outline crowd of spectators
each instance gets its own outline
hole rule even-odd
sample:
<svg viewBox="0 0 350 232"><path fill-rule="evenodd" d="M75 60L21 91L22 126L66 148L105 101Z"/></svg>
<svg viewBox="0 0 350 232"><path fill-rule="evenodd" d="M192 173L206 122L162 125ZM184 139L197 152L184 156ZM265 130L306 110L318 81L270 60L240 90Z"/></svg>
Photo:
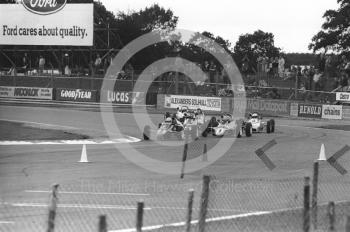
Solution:
<svg viewBox="0 0 350 232"><path fill-rule="evenodd" d="M280 77L284 75L285 67L285 60L282 55L278 57L270 57L270 58L265 55L264 55L257 57L257 72L260 74L268 74L271 76L276 77Z"/></svg>
<svg viewBox="0 0 350 232"><path fill-rule="evenodd" d="M49 57L44 54L45 53L29 55L26 51L20 59L12 59L10 68L2 67L0 69L0 75L9 76L41 76L52 75L72 77L81 77L86 76L99 78L103 78L107 71L115 55L115 52L108 52L102 56L98 53L92 57L88 65L79 65L76 61L74 55L70 53L62 53L62 57ZM118 79L127 80L131 80L134 71L131 65L127 63L117 76ZM52 65L51 60L57 60L58 58L59 64Z"/></svg>

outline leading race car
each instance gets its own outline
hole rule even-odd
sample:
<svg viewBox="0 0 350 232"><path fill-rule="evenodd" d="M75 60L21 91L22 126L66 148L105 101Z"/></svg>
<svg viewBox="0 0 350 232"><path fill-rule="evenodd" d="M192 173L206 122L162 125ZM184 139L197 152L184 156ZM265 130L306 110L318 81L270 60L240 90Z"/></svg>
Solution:
<svg viewBox="0 0 350 232"><path fill-rule="evenodd" d="M243 120L235 120L231 114L226 113L222 115L221 116L219 120L214 117L212 117L208 124L207 128L203 131L202 136L206 137L210 134L211 134L218 137L229 136L241 137L244 133L248 137L252 136L252 125L249 123L244 123Z"/></svg>
<svg viewBox="0 0 350 232"><path fill-rule="evenodd" d="M192 139L197 139L201 134L204 123L204 119L205 117L203 112L199 109L192 111L185 107L180 108L182 109L178 109L177 113L172 115L169 113L165 113L165 121L159 124L157 135L157 139L162 140L166 139L170 139L175 136L178 139L182 140L188 137Z"/></svg>
<svg viewBox="0 0 350 232"><path fill-rule="evenodd" d="M263 119L261 115L257 113L251 113L253 114L249 114L249 116L246 122L244 123L249 123L253 126L252 127L253 132L261 132L266 131L266 133L274 133L275 131L275 120L273 119L271 119L267 121L263 121Z"/></svg>
<svg viewBox="0 0 350 232"><path fill-rule="evenodd" d="M177 120L175 116L167 112L165 115L165 121L159 124L157 132L156 137L158 140L166 140L174 138L180 139L181 140L185 138L184 129L183 124Z"/></svg>

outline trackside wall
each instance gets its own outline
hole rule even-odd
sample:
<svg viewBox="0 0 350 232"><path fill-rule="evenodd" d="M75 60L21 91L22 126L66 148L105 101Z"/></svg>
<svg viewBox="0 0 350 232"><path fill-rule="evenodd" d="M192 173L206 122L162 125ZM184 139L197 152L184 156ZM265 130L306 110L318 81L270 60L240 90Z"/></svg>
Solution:
<svg viewBox="0 0 350 232"><path fill-rule="evenodd" d="M258 112L266 116L298 117L299 118L323 119L338 120L350 120L350 107L346 106L336 105L309 103L281 100L255 99L248 98L246 101L246 112ZM169 103L170 99L176 102L174 95L157 94L157 104L156 108L161 112L177 109L175 108L179 105ZM221 112L232 112L235 106L240 105L232 98L222 97L220 101L221 108L220 112L216 109L208 109L204 111L208 114L218 114ZM203 97L185 96L181 96L181 99L185 99L188 97L189 100L180 102L184 105L190 106L193 102L189 99L198 98L203 99L202 104L210 101L210 97ZM204 107L198 106L200 108Z"/></svg>

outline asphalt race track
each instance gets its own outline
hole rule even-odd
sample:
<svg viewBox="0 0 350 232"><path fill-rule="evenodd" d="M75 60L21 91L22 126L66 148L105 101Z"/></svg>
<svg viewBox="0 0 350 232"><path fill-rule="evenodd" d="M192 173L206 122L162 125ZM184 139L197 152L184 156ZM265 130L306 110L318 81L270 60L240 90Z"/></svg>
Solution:
<svg viewBox="0 0 350 232"><path fill-rule="evenodd" d="M151 141L142 141L128 144L118 143L118 151L113 144L96 144L87 146L87 152L90 163L79 163L82 146L78 144L64 145L22 145L0 146L0 231L45 231L51 185L59 183L59 199L56 231L97 231L98 215L107 214L108 229L112 231L133 231L128 229L134 228L137 202L141 200L145 202L144 227L183 222L186 214L187 191L192 187L195 191L194 219L197 218L202 174L209 174L215 176L217 186L222 187L209 207L209 217L217 217L237 215L252 215L257 212L277 211L302 206L302 189L304 176L312 176L313 163L318 157L321 144L325 144L327 158L344 146L350 144L350 131L317 128L326 125L349 125L350 122L336 121L297 120L276 118L276 134L255 134L251 137L238 139L227 153L213 164L203 170L185 175L183 180L179 179L180 174L173 176L167 176L148 171L129 161L122 153L127 153L127 144L153 158L168 161L180 161L182 157L182 147L165 147ZM0 105L0 120L7 120L31 123L41 127L65 130L90 136L95 139L104 139L141 138L141 130L137 128L130 113L113 113L121 123L121 133L116 133L110 138L105 131L100 112L74 109L73 107L60 108L54 107L38 107L29 104L21 106ZM325 190L320 195L320 203L326 203L331 200L338 201L350 201L350 185L349 174L342 176L333 168L325 164L320 166L321 180ZM266 153L277 167L271 172L256 155L255 151L273 139L278 143ZM202 143L208 143L208 149L217 142L215 138L208 138L199 140L197 148L193 148L193 156L201 155ZM350 171L350 154L346 154L338 161L344 168ZM151 116L155 123L161 120L162 116L155 114ZM231 138L224 138L228 143Z"/></svg>

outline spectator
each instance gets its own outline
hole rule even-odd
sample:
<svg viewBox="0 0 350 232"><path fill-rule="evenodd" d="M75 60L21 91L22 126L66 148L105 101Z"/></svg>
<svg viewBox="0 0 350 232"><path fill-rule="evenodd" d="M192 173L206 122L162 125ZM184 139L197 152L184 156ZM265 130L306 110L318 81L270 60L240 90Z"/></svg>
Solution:
<svg viewBox="0 0 350 232"><path fill-rule="evenodd" d="M71 75L70 64L70 60L69 55L67 52L64 56L63 62L64 68L64 75Z"/></svg>
<svg viewBox="0 0 350 232"><path fill-rule="evenodd" d="M264 55L262 59L262 71L263 73L267 73L268 67L268 59L266 55Z"/></svg>
<svg viewBox="0 0 350 232"><path fill-rule="evenodd" d="M326 61L325 56L324 54L320 54L318 64L317 70L318 68L319 72L324 72L325 70L325 65Z"/></svg>
<svg viewBox="0 0 350 232"><path fill-rule="evenodd" d="M280 55L278 62L278 64L279 76L282 77L284 76L285 64L285 60L282 55L281 57Z"/></svg>
<svg viewBox="0 0 350 232"><path fill-rule="evenodd" d="M96 75L101 67L102 61L102 60L99 54L98 53L94 64L95 68L95 73Z"/></svg>
<svg viewBox="0 0 350 232"><path fill-rule="evenodd" d="M329 55L327 55L325 59L325 73L324 73L327 78L331 76L332 66L332 57Z"/></svg>
<svg viewBox="0 0 350 232"><path fill-rule="evenodd" d="M44 57L40 55L39 62L39 74L43 74L43 72L45 65L46 62Z"/></svg>
<svg viewBox="0 0 350 232"><path fill-rule="evenodd" d="M245 55L245 56L242 60L242 72L244 75L245 76L248 74L249 70L249 59L247 55Z"/></svg>
<svg viewBox="0 0 350 232"><path fill-rule="evenodd" d="M313 77L313 83L314 87L313 90L316 91L321 91L321 80L322 74L319 69L316 69L315 73Z"/></svg>
<svg viewBox="0 0 350 232"><path fill-rule="evenodd" d="M23 59L22 58L23 66L23 67L25 75L27 75L28 70L30 61L29 62L29 58L27 54L28 53L25 53Z"/></svg>
<svg viewBox="0 0 350 232"><path fill-rule="evenodd" d="M313 79L315 72L314 66L311 66L307 73L306 85L306 89L309 90L311 90L312 89Z"/></svg>
<svg viewBox="0 0 350 232"><path fill-rule="evenodd" d="M275 57L272 62L273 72L274 77L278 77L279 60L278 57Z"/></svg>
<svg viewBox="0 0 350 232"><path fill-rule="evenodd" d="M269 59L268 66L268 73L271 75L273 75L273 65L274 59L272 57Z"/></svg>

